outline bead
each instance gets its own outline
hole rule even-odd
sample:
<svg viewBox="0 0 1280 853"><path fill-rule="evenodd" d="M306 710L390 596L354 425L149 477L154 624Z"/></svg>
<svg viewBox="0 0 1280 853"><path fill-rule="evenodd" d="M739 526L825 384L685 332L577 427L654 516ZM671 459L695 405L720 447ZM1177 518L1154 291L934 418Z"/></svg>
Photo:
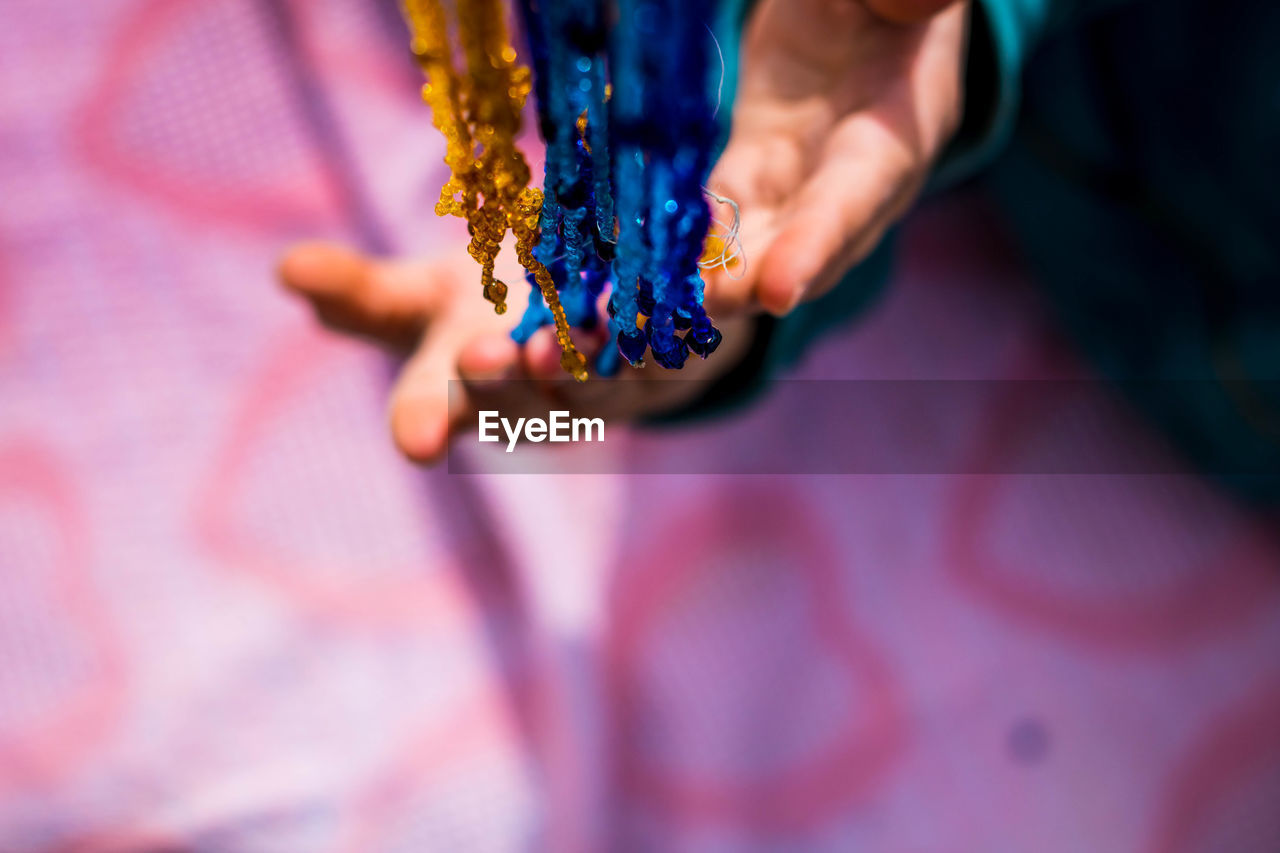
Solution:
<svg viewBox="0 0 1280 853"><path fill-rule="evenodd" d="M561 367L568 373L576 378L580 377L580 381L586 379L586 359L581 353L575 349L565 349L561 357Z"/></svg>
<svg viewBox="0 0 1280 853"><path fill-rule="evenodd" d="M661 338L650 335L650 350L655 361L661 366L667 369L681 369L688 357L689 349L685 341L679 337L671 336L665 336ZM652 323L649 328L654 328Z"/></svg>
<svg viewBox="0 0 1280 853"><path fill-rule="evenodd" d="M506 309L505 301L508 291L507 285L499 280L494 280L493 284L487 285L484 289L484 298L496 306L497 313L504 313Z"/></svg>
<svg viewBox="0 0 1280 853"><path fill-rule="evenodd" d="M701 324L696 323L685 336L684 340L691 352L703 358L708 357L720 345L722 338L722 333L711 325L710 321L704 318Z"/></svg>
<svg viewBox="0 0 1280 853"><path fill-rule="evenodd" d="M633 366L641 366L648 343L646 336L637 327L629 330L624 329L618 333L617 339L618 349L621 355Z"/></svg>

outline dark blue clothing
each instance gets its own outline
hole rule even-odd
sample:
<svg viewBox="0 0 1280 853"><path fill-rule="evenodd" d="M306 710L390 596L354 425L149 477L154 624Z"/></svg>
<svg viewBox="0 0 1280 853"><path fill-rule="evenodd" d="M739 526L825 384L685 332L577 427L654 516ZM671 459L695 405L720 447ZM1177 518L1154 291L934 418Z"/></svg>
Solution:
<svg viewBox="0 0 1280 853"><path fill-rule="evenodd" d="M938 186L969 178L986 185L1067 330L1100 369L1115 380L1200 466L1259 500L1280 501L1280 476L1238 476L1244 473L1280 472L1280 5L1273 0L1082 2L1055 0L980 0L975 8L964 127L934 176ZM891 239L832 292L767 326L752 360L708 401L714 407L749 398L767 378L785 373L825 331L850 324L885 284L892 258Z"/></svg>

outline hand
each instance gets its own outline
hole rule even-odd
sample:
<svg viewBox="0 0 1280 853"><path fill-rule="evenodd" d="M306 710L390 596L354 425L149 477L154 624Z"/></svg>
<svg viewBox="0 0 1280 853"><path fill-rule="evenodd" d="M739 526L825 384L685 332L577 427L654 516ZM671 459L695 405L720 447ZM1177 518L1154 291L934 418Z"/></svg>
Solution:
<svg viewBox="0 0 1280 853"><path fill-rule="evenodd" d="M427 463L441 458L451 437L469 424L477 406L511 414L548 411L548 401L534 383L503 381L524 378L557 382L558 406L625 420L678 407L706 385L699 382L654 382L655 377L714 380L738 364L749 347L759 308L783 314L802 298L820 295L869 250L915 196L934 158L959 122L965 23L963 4L929 18L946 0L941 0L818 0L762 0L746 35L741 86L730 143L712 179L711 186L741 204L747 267L742 279L712 275L708 283L708 305L725 339L708 361L691 358L682 372L623 369L620 379L582 384L561 382L558 347L549 329L540 330L522 351L508 338L523 306L520 287L512 287L511 311L499 317L478 293L478 269L462 247L446 258L418 263L375 260L332 246L305 245L284 257L279 274L286 287L308 300L322 323L337 331L370 339L409 355L392 392L389 408L391 432L398 447L411 460ZM500 258L499 278L514 284L524 279L507 250ZM590 359L605 342L601 333L577 340Z"/></svg>
<svg viewBox="0 0 1280 853"><path fill-rule="evenodd" d="M564 376L559 363L560 350L550 329L540 330L521 351L508 335L523 309L523 271L514 265L509 249L499 256L499 277L514 284L508 312L500 317L479 293L479 268L461 245L447 257L416 263L374 260L338 247L311 243L287 252L278 269L283 285L309 302L321 322L333 330L372 340L408 357L397 379L389 403L390 428L397 447L410 460L425 464L440 460L450 437L471 426L476 409L497 409L507 418L533 414L545 417L551 407L623 421L675 408L706 388L704 382L657 382L658 377L708 381L724 374L740 360L750 343L754 322L742 317L719 323L725 340L708 361L692 356L682 371L666 371L653 364L642 371L625 367L617 379L576 383ZM595 335L581 335L576 342L590 361L605 343L604 325ZM554 385L555 398L547 396L546 387Z"/></svg>
<svg viewBox="0 0 1280 853"><path fill-rule="evenodd" d="M865 257L914 200L938 154L957 128L961 117L968 3L937 0L760 0L744 35L741 73L730 141L709 182L711 189L739 203L746 274L736 280L722 272L710 276L707 289L708 309L715 317L756 307L780 315L832 288L849 268Z"/></svg>

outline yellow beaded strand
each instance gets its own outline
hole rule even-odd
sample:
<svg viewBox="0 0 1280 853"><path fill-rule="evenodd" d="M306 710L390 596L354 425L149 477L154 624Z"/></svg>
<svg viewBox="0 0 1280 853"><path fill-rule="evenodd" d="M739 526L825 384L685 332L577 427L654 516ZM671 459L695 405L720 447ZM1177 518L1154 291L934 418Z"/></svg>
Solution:
<svg viewBox="0 0 1280 853"><path fill-rule="evenodd" d="M544 299L553 315L557 340L562 350L561 367L579 381L585 381L587 377L586 359L575 347L569 336L569 327L551 275L547 269L533 257L533 248L540 242L539 221L543 200L543 192L534 188L525 188L521 193L514 216L510 219L512 229L517 239L516 249L519 262L532 272Z"/></svg>
<svg viewBox="0 0 1280 853"><path fill-rule="evenodd" d="M471 236L468 252L481 266L482 293L500 315L506 311L507 285L494 277L495 260L508 230L514 233L518 260L533 275L554 319L564 369L580 381L587 379L586 360L571 342L568 324L549 271L532 254L539 240L538 224L543 193L529 187L530 169L515 143L521 124L521 113L532 85L530 69L515 65L516 51L508 44L500 0L456 0L457 29L467 71L465 77L456 71L445 9L440 0L404 0L404 12L412 32L412 50L427 79L421 94L432 111L433 123L446 139L446 162L452 174L442 188L435 212L465 218Z"/></svg>

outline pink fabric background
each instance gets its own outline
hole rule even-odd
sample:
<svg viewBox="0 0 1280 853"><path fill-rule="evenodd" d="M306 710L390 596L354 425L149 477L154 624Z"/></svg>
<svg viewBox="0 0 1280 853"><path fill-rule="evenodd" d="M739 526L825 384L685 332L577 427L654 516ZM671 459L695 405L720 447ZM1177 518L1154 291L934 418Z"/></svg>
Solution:
<svg viewBox="0 0 1280 853"><path fill-rule="evenodd" d="M388 364L366 348L326 336L272 285L271 266L281 246L301 237L359 238L414 253L457 240L431 216L442 154L386 16L369 0L327 0L286 5L352 162L343 167L310 127L270 3L251 0L8 0L0 33L0 851L506 851L513 850L1228 851L1280 850L1280 554L1273 521L1249 516L1193 477L458 477L414 470L393 455L382 419ZM892 293L858 328L822 346L801 375L831 378L1014 378L1082 373L976 198L935 202L911 220ZM1078 440L1012 396L940 424L930 439L983 459ZM764 404L743 421L630 442L635 452L732 453L735 430L778 430L784 413ZM839 423L812 412L817 434L889 455L913 452L887 412ZM1119 455L1147 449L1151 433L1122 412L1094 439ZM779 430L776 453L797 452Z"/></svg>

